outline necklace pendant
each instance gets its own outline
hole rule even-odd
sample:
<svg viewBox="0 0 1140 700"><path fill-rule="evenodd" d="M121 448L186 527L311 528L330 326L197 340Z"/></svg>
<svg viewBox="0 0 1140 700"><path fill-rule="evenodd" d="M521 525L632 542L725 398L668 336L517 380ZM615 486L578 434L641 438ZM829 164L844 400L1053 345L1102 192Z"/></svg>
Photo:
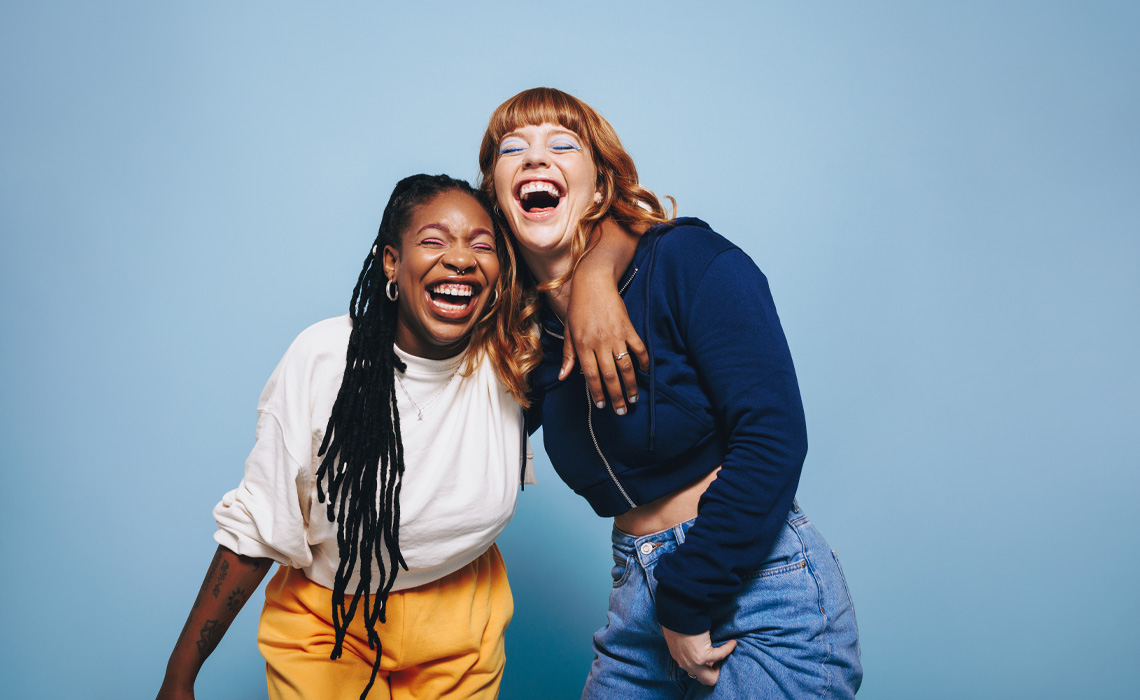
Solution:
<svg viewBox="0 0 1140 700"><path fill-rule="evenodd" d="M404 393L416 411L418 421L423 421L423 412L443 394L455 379L458 374L460 368L456 367L444 387L434 396L422 406L416 402L404 384L403 380L398 373L395 375L396 379Z"/></svg>

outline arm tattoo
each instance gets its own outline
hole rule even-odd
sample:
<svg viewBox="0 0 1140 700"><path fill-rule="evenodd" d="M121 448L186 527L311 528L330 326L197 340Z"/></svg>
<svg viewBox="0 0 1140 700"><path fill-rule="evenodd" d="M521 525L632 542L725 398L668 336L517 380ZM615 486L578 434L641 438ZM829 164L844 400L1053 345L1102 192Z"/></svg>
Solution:
<svg viewBox="0 0 1140 700"><path fill-rule="evenodd" d="M222 559L219 569L217 581L212 591L214 598L218 598L222 583L226 577L229 566L229 562Z"/></svg>
<svg viewBox="0 0 1140 700"><path fill-rule="evenodd" d="M222 553L220 547L215 553L213 558L210 564L206 575L201 585L198 595L191 610L198 608L202 599L217 568L222 560Z"/></svg>
<svg viewBox="0 0 1140 700"><path fill-rule="evenodd" d="M221 639L224 632L224 627L220 625L218 620L207 620L200 631L200 638L197 642L197 646L201 659L204 661L214 649Z"/></svg>
<svg viewBox="0 0 1140 700"><path fill-rule="evenodd" d="M245 602L244 594L245 595L244 589L238 588L233 591L228 597L226 603L230 612L237 613Z"/></svg>

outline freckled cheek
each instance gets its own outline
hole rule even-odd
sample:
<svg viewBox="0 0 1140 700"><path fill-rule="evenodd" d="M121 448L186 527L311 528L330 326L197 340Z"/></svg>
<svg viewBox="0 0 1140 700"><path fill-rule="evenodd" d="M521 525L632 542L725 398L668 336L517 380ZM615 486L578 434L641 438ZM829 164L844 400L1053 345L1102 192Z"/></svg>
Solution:
<svg viewBox="0 0 1140 700"><path fill-rule="evenodd" d="M501 208L508 204L513 195L511 192L510 179L509 173L505 172L507 168L501 168L497 167L494 171L493 180L495 186L496 196Z"/></svg>

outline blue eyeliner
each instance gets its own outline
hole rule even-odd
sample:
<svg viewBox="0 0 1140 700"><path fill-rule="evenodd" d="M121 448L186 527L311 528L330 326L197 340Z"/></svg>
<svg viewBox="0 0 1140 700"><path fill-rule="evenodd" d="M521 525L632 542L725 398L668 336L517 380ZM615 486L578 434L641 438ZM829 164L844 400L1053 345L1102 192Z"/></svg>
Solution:
<svg viewBox="0 0 1140 700"><path fill-rule="evenodd" d="M552 150L557 150L560 148L564 149L581 150L579 146L571 141L564 139L557 139L548 146Z"/></svg>
<svg viewBox="0 0 1140 700"><path fill-rule="evenodd" d="M509 139L503 142L500 147L500 155L507 155L519 152L520 151L525 150L526 146L525 142L519 139ZM508 144L517 144L512 146Z"/></svg>

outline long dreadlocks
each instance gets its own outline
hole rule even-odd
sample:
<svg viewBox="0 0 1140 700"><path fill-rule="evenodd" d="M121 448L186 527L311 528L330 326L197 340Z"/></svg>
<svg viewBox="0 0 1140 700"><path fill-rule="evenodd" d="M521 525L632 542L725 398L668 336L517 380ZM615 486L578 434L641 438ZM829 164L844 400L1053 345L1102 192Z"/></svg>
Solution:
<svg viewBox="0 0 1140 700"><path fill-rule="evenodd" d="M400 250L403 236L416 207L447 191L461 191L472 196L488 209L486 197L465 182L445 176L413 175L398 182L385 209L374 245L365 261L349 303L352 326L342 384L334 404L318 455L323 458L316 475L319 501L327 504L327 518L337 522L339 557L332 598L335 641L331 659L342 656L345 634L361 600L369 647L376 650L371 678L360 698L364 699L376 680L381 658L380 641L375 624L384 622L387 598L393 587L399 567L408 568L400 552L399 539L401 481L405 464L395 390L394 370L406 371L406 366L393 351L398 306L385 295L386 278L382 267L383 251L388 244ZM369 599L374 561L379 564L379 580L374 604ZM348 603L345 596L347 584L359 564L359 581Z"/></svg>

